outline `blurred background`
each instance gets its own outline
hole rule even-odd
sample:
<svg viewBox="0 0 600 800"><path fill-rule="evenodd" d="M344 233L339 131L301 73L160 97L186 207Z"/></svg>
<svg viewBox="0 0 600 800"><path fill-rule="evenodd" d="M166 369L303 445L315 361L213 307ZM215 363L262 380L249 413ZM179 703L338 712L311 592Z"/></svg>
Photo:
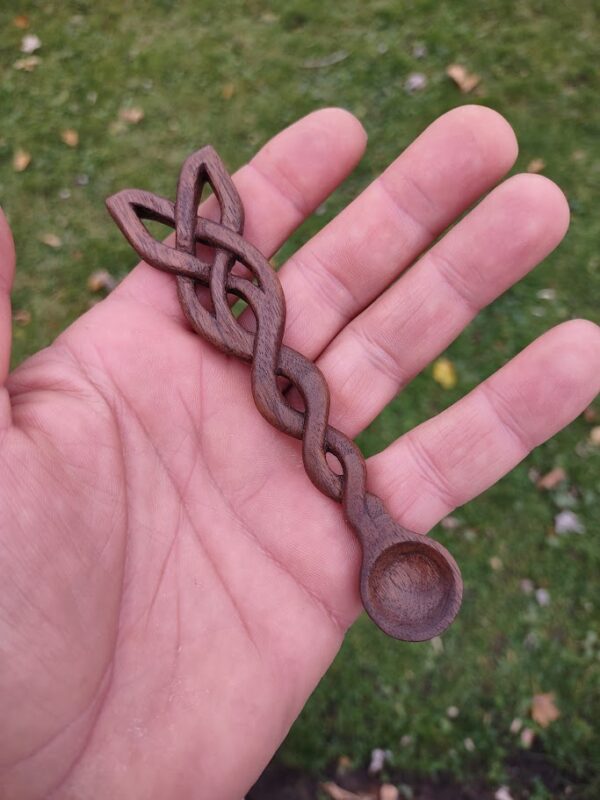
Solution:
<svg viewBox="0 0 600 800"><path fill-rule="evenodd" d="M104 210L104 197L128 185L171 196L182 158L204 143L214 143L232 171L282 127L315 108L336 104L359 116L371 137L367 155L350 180L306 223L277 257L277 264L331 218L439 114L464 102L485 103L507 116L522 146L516 171L541 172L559 183L569 198L573 222L566 240L542 266L483 313L443 356L447 360L421 374L359 440L369 455L463 395L548 327L576 315L600 321L600 72L600 25L594 0L508 2L504 0L417 1L383 0L262 2L258 0L138 0L0 2L0 201L14 227L19 267L14 294L14 364L52 340L69 322L98 300L134 265L134 255ZM267 773L248 798L333 798L376 797L368 770L374 749L382 749L377 781L388 785L386 800L597 798L600 794L600 537L600 408L597 404L487 493L443 522L435 533L452 551L463 568L467 596L459 619L443 638L413 646L390 641L364 619L358 622Z"/></svg>

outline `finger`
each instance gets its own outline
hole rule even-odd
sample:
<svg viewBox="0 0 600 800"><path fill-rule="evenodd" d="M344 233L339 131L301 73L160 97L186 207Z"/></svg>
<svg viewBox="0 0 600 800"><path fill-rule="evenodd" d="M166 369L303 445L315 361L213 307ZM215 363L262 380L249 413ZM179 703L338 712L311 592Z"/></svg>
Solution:
<svg viewBox="0 0 600 800"><path fill-rule="evenodd" d="M362 156L366 143L366 135L359 121L347 111L335 107L314 112L301 119L277 135L260 150L249 163L236 172L233 178L245 207L245 237L269 258L303 221L350 173ZM141 262L113 294L118 296L128 295L152 305L166 313L180 316L179 304L172 276L163 274ZM212 219L218 219L218 209L215 197L211 197L200 207L199 214Z"/></svg>
<svg viewBox="0 0 600 800"><path fill-rule="evenodd" d="M15 269L15 251L13 239L8 222L0 209L0 386L4 385L9 370L11 349L12 322L10 297Z"/></svg>
<svg viewBox="0 0 600 800"><path fill-rule="evenodd" d="M565 197L556 185L541 176L517 175L498 187L441 240L404 276L343 330L317 361L332 389L331 423L353 436L369 424L399 391L455 339L479 311L521 278L547 255L562 239L568 226L569 210Z"/></svg>
<svg viewBox="0 0 600 800"><path fill-rule="evenodd" d="M425 532L456 507L465 503L492 485L517 464L534 448L555 434L582 412L600 390L600 327L584 320L575 320L559 325L538 339L505 366L456 404L403 436L381 453L369 460L369 476L375 491L380 493L393 515L410 529Z"/></svg>
<svg viewBox="0 0 600 800"><path fill-rule="evenodd" d="M315 358L338 331L377 296L465 209L500 179L514 162L517 150L515 136L507 122L494 111L481 106L466 106L450 111L430 125L401 156L334 220L288 261L280 272L288 309L285 342L310 358Z"/></svg>

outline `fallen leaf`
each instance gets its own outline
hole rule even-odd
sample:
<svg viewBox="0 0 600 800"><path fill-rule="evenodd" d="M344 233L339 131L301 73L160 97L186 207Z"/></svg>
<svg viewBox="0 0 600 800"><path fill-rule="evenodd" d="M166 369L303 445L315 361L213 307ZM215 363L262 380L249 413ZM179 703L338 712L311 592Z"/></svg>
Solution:
<svg viewBox="0 0 600 800"><path fill-rule="evenodd" d="M12 165L15 172L23 172L27 168L31 161L31 157L30 153L23 149L19 148L13 153Z"/></svg>
<svg viewBox="0 0 600 800"><path fill-rule="evenodd" d="M397 787L391 784L382 784L379 790L379 800L398 800L400 795L399 791Z"/></svg>
<svg viewBox="0 0 600 800"><path fill-rule="evenodd" d="M38 36L34 34L27 34L22 39L20 48L22 53L28 54L32 54L42 46L42 42Z"/></svg>
<svg viewBox="0 0 600 800"><path fill-rule="evenodd" d="M535 596L536 600L541 607L549 607L551 600L550 594L548 590L544 588L538 588L535 592Z"/></svg>
<svg viewBox="0 0 600 800"><path fill-rule="evenodd" d="M110 292L116 287L117 283L116 279L106 270L99 270L94 272L88 277L87 286L89 290L95 293L104 290Z"/></svg>
<svg viewBox="0 0 600 800"><path fill-rule="evenodd" d="M552 301L556 299L557 294L555 289L549 288L545 288L540 290L536 293L536 297L541 300Z"/></svg>
<svg viewBox="0 0 600 800"><path fill-rule="evenodd" d="M424 90L428 83L427 78L423 73L415 72L408 76L404 84L404 89L408 94L412 94Z"/></svg>
<svg viewBox="0 0 600 800"><path fill-rule="evenodd" d="M600 446L600 426L594 426L591 430L589 435L590 441L594 446Z"/></svg>
<svg viewBox="0 0 600 800"><path fill-rule="evenodd" d="M446 69L446 74L458 87L462 93L469 93L478 86L481 80L480 76L474 73L469 72L463 65L457 64L451 64Z"/></svg>
<svg viewBox="0 0 600 800"><path fill-rule="evenodd" d="M529 163L526 168L527 172L532 173L539 173L543 171L546 166L546 162L541 158L533 158Z"/></svg>
<svg viewBox="0 0 600 800"><path fill-rule="evenodd" d="M18 309L13 314L13 319L16 324L23 327L27 326L31 321L31 314L28 310L22 309Z"/></svg>
<svg viewBox="0 0 600 800"><path fill-rule="evenodd" d="M532 729L528 728L524 728L521 732L520 736L520 740L521 744L524 748L529 749L532 745L535 738L535 733Z"/></svg>
<svg viewBox="0 0 600 800"><path fill-rule="evenodd" d="M144 111L141 107L137 106L131 106L133 107L122 108L119 113L119 118L124 122L130 124L138 124L144 117Z"/></svg>
<svg viewBox="0 0 600 800"><path fill-rule="evenodd" d="M448 516L443 518L440 523L441 527L445 530L454 530L461 526L461 521L459 518L452 516Z"/></svg>
<svg viewBox="0 0 600 800"><path fill-rule="evenodd" d="M357 794L344 789L337 784L331 781L321 784L321 789L333 800L376 800L373 794Z"/></svg>
<svg viewBox="0 0 600 800"><path fill-rule="evenodd" d="M529 579L523 579L520 583L521 590L524 594L529 595L533 593L535 587L533 582Z"/></svg>
<svg viewBox="0 0 600 800"><path fill-rule="evenodd" d="M492 556L489 561L490 567L495 571L500 571L503 567L503 563L501 559L497 556Z"/></svg>
<svg viewBox="0 0 600 800"><path fill-rule="evenodd" d="M306 69L316 69L325 68L337 64L349 57L349 53L343 50L339 50L321 58L307 59L302 63L302 67Z"/></svg>
<svg viewBox="0 0 600 800"><path fill-rule="evenodd" d="M369 775L376 775L382 771L386 761L391 754L386 750L379 748L372 749L370 763L368 769Z"/></svg>
<svg viewBox="0 0 600 800"><path fill-rule="evenodd" d="M514 800L514 799L509 790L507 786L502 786L496 791L494 796L494 800Z"/></svg>
<svg viewBox="0 0 600 800"><path fill-rule="evenodd" d="M73 148L78 146L79 140L79 135L77 131L73 129L66 129L61 132L60 136L62 141L68 146Z"/></svg>
<svg viewBox="0 0 600 800"><path fill-rule="evenodd" d="M225 100L230 100L235 93L235 83L226 83L222 88L221 92L222 96Z"/></svg>
<svg viewBox="0 0 600 800"><path fill-rule="evenodd" d="M446 358L440 358L433 364L433 379L445 389L450 389L456 386L457 380L457 376L455 368L452 362Z"/></svg>
<svg viewBox="0 0 600 800"><path fill-rule="evenodd" d="M13 65L13 68L20 71L32 72L41 62L41 58L34 55L32 55L16 60Z"/></svg>
<svg viewBox="0 0 600 800"><path fill-rule="evenodd" d="M592 406L590 406L584 410L583 414L585 422L592 423L598 420L598 411Z"/></svg>
<svg viewBox="0 0 600 800"><path fill-rule="evenodd" d="M555 467L539 479L536 484L538 489L551 490L555 488L567 478L564 468L559 467Z"/></svg>
<svg viewBox="0 0 600 800"><path fill-rule="evenodd" d="M556 534L563 534L576 533L581 534L585 533L585 528L584 526L575 512L568 510L563 510L555 517L554 526Z"/></svg>
<svg viewBox="0 0 600 800"><path fill-rule="evenodd" d="M13 20L13 24L16 28L21 29L27 29L29 26L29 19L27 15L21 14L16 16Z"/></svg>
<svg viewBox="0 0 600 800"><path fill-rule="evenodd" d="M553 692L535 695L532 701L531 714L532 719L544 729L560 717L560 712L555 703L555 696Z"/></svg>
<svg viewBox="0 0 600 800"><path fill-rule="evenodd" d="M336 768L337 772L341 772L342 773L346 772L352 768L352 760L348 755L343 755L339 757Z"/></svg>
<svg viewBox="0 0 600 800"><path fill-rule="evenodd" d="M61 238L57 235L50 232L39 235L39 240L44 244L54 249L61 247L62 243Z"/></svg>

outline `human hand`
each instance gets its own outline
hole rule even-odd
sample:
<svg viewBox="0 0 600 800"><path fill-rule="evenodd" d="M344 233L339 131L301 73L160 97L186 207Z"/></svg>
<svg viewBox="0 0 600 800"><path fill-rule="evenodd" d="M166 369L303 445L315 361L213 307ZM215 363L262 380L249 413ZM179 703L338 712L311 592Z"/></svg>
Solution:
<svg viewBox="0 0 600 800"><path fill-rule="evenodd" d="M248 367L219 353L192 333L184 322L172 278L142 264L104 301L80 318L51 345L7 376L10 346L9 290L15 261L10 235L2 220L0 244L2 271L0 442L0 643L0 706L0 797L218 798L238 800L260 773L331 661L361 606L357 592L360 552L338 506L315 490L303 470L299 445L270 427L253 407ZM285 342L317 362L331 387L331 423L353 437L491 301L533 267L560 241L567 227L568 209L560 190L542 176L517 175L498 187L423 256L419 256L467 207L493 187L514 161L517 146L508 124L487 108L462 106L439 119L360 196L286 263L279 273L289 308ZM423 534L456 506L476 496L583 410L600 388L600 331L592 323L572 320L551 330L457 404L397 440L369 462L369 484L400 523ZM353 168L366 144L361 126L346 111L326 110L308 116L276 137L234 178L247 210L245 236L268 257Z"/></svg>

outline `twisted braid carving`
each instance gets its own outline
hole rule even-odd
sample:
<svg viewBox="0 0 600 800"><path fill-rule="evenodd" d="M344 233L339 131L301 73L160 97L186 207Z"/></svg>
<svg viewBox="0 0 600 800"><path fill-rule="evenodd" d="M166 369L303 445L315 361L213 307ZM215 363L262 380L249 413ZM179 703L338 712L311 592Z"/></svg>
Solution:
<svg viewBox="0 0 600 800"><path fill-rule="evenodd" d="M340 431L329 425L329 388L317 365L282 343L286 316L285 299L278 277L262 254L243 237L244 211L240 197L218 154L208 145L187 158L180 172L175 203L142 190L126 189L107 199L107 206L116 223L141 258L152 266L176 276L179 300L184 313L193 329L223 352L251 363L252 390L257 409L274 427L302 441L304 468L315 486L332 499L342 503L346 517L362 544L361 596L367 612L384 631L397 638L417 641L435 636L451 622L460 607L462 592L460 573L454 559L439 543L404 529L390 517L379 497L366 491L366 465L359 447ZM205 183L211 184L221 209L218 223L196 215ZM232 312L227 296L232 294L246 301L257 321L254 333L243 327ZM142 220L155 220L175 229L175 248L153 238ZM301 394L306 409L300 412L291 406L277 382L278 376L287 379ZM206 309L198 299L197 286L209 287L213 310ZM208 245L215 250L211 264L196 255L196 244ZM343 474L338 476L327 463L326 453L334 454L342 466ZM246 278L231 272L237 261L246 266L252 277Z"/></svg>

